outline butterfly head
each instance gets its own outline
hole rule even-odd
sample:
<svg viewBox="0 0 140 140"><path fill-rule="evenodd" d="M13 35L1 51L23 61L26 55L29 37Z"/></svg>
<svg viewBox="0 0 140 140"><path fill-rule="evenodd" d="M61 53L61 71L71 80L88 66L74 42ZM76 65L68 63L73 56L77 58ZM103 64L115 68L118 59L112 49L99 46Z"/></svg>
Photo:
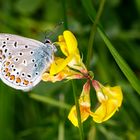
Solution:
<svg viewBox="0 0 140 140"><path fill-rule="evenodd" d="M50 39L45 39L44 45L45 44L47 46L49 46L52 51L52 52L56 52L57 50L55 44L54 46L54 42L53 44Z"/></svg>

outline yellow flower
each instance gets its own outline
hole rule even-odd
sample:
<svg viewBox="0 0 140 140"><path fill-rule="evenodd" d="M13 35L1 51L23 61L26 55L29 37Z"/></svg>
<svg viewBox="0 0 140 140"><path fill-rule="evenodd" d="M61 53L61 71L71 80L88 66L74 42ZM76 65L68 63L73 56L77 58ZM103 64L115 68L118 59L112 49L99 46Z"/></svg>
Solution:
<svg viewBox="0 0 140 140"><path fill-rule="evenodd" d="M76 78L80 76L81 76L81 72L87 73L87 70L84 64L83 63L79 53L79 51L77 47L77 41L74 35L69 31L67 30L63 32L63 35L61 35L58 37L58 41L57 44L59 45L62 52L65 56L65 58L55 57L55 59L53 63L52 63L50 68L49 73L44 73L42 77L42 80L47 81L48 79L53 81L53 82L62 80L63 79L70 79L71 76L71 79ZM60 77L59 78L59 79L56 78Z"/></svg>
<svg viewBox="0 0 140 140"><path fill-rule="evenodd" d="M123 96L120 86L111 87L109 86L104 86L99 83L95 83L95 79L94 81L93 79L94 82L92 82L94 87L95 87L96 93L100 104L95 111L96 112L91 112L90 114L93 118L94 121L98 123L104 122L105 121L112 117L114 114L118 109L121 105L122 104ZM99 87L96 85L94 84L98 84L99 86Z"/></svg>
<svg viewBox="0 0 140 140"><path fill-rule="evenodd" d="M83 122L89 117L90 113L90 94L89 96L90 88L90 84L88 80L83 87L82 93L81 93L79 101L80 111L81 118L81 122ZM76 106L74 105L70 111L69 116L68 114L68 119L72 122L74 126L78 126L78 121L77 117Z"/></svg>
<svg viewBox="0 0 140 140"><path fill-rule="evenodd" d="M55 64L54 62L52 66L51 67L50 72L51 74L55 74L64 69L65 66L69 66L69 67L80 71L81 70L85 69L86 71L86 68L82 61L82 59L81 59L77 45L78 45L77 41L74 35L69 31L67 30L63 32L63 35L60 35L58 38L58 40L57 44L59 45L62 52L66 57L66 59L62 62L64 63L59 63L62 65L55 65ZM56 68L57 66L57 70L53 68Z"/></svg>
<svg viewBox="0 0 140 140"><path fill-rule="evenodd" d="M118 86L113 87L101 85L98 81L94 80L93 79L93 73L87 70L80 56L80 54L77 45L78 45L77 41L75 37L70 31L67 30L63 32L63 35L58 36L58 42L56 42L60 47L60 49L64 55L64 57L63 58L59 57L54 57L54 61L51 65L49 72L45 72L42 76L42 80L54 82L63 80L64 79L80 79L85 78L88 80L83 87L83 89L79 99L79 105L80 109L81 121L83 122L90 116L92 116L94 121L98 123L104 122L105 121L112 117L117 110L121 106L123 98L122 92L120 87ZM96 111L91 111L90 106L90 81L92 81L92 84L96 91L97 96L99 103L98 107L94 110ZM78 126L78 124L76 106L74 105L70 111L69 115L68 116L69 120L74 124L72 125Z"/></svg>
<svg viewBox="0 0 140 140"><path fill-rule="evenodd" d="M69 79L67 80L74 79L79 79L83 78L83 75L81 73L74 71L70 69L66 66L64 69L57 74L55 75L50 75L50 73L47 73L47 72L42 75L42 79L45 81L49 81L53 82L60 81L64 79ZM56 63L56 65L58 61L61 61L60 57L59 59L60 60L55 61ZM62 61L64 61L63 58Z"/></svg>
<svg viewBox="0 0 140 140"><path fill-rule="evenodd" d="M96 81L94 80L93 79L92 83L96 91L98 100L100 104L96 109L95 112L92 112L90 108L90 84L88 80L84 86L82 92L80 96L79 103L81 119L81 122L83 122L90 116L92 116L94 121L97 123L100 123L105 121L112 117L114 114L118 109L121 106L123 97L121 89L119 86L112 87L106 86L108 87L105 87ZM69 120L73 123L74 126L78 126L78 122L76 110L76 106L74 105L70 111L69 115L68 116Z"/></svg>

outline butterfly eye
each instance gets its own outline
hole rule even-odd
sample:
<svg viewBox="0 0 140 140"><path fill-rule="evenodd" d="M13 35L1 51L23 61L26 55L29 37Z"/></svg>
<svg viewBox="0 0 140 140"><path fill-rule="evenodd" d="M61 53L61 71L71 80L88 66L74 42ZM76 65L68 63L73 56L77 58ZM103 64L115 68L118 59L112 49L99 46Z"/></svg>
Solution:
<svg viewBox="0 0 140 140"><path fill-rule="evenodd" d="M50 43L52 42L48 39L45 40L45 45L46 43Z"/></svg>

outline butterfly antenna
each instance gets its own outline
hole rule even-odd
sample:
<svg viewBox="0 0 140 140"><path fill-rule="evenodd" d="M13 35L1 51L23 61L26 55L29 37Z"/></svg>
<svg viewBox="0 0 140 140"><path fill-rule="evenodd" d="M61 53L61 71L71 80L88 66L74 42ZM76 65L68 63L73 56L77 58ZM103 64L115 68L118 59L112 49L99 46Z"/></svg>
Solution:
<svg viewBox="0 0 140 140"><path fill-rule="evenodd" d="M59 28L63 25L64 22L62 21L60 22L55 25L53 30L49 30L46 32L44 33L46 34L45 39L51 38L49 37L51 36L57 32Z"/></svg>

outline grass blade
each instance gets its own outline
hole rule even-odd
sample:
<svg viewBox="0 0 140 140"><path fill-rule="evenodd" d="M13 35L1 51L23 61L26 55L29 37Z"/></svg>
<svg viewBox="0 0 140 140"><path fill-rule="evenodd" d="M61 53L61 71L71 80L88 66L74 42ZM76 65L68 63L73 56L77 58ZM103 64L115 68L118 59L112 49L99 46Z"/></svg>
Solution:
<svg viewBox="0 0 140 140"><path fill-rule="evenodd" d="M139 80L129 66L125 61L120 55L112 44L107 36L102 29L100 25L98 25L97 30L99 33L101 37L104 41L107 47L114 58L116 62L120 68L123 73L126 77L134 89L140 94L140 82ZM89 3L91 4L89 9L88 5L83 1L85 0L82 0L82 3L87 12L89 16L93 23L95 21L95 17L96 13L95 15L96 12L91 1L92 0L88 0L86 1L89 5Z"/></svg>
<svg viewBox="0 0 140 140"><path fill-rule="evenodd" d="M36 94L30 94L30 96L31 98L44 103L51 104L51 105L61 108L70 110L68 109L70 109L70 105L66 104L66 103L55 100L51 98Z"/></svg>

